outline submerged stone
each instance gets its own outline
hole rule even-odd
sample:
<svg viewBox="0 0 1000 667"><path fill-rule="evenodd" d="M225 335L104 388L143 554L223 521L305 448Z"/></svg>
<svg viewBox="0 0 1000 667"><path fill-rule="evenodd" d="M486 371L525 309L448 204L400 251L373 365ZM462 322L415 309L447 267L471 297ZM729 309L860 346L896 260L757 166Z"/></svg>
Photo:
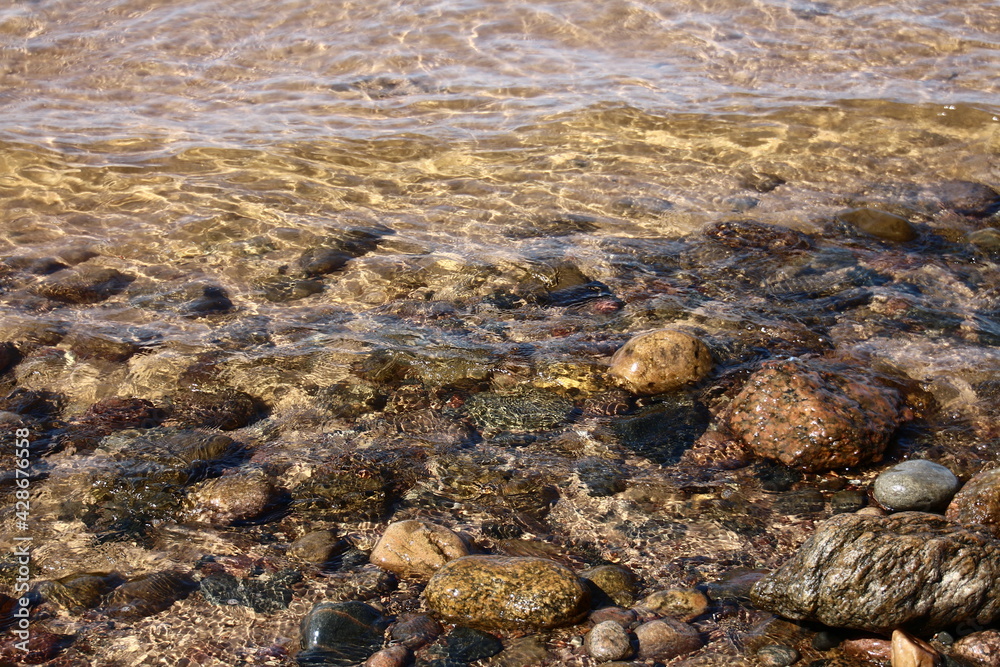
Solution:
<svg viewBox="0 0 1000 667"><path fill-rule="evenodd" d="M54 274L37 285L33 290L38 294L53 301L68 304L95 304L106 300L124 290L135 278L111 268L82 267L78 269L65 269Z"/></svg>
<svg viewBox="0 0 1000 667"><path fill-rule="evenodd" d="M712 355L707 346L699 339L686 333L669 328L636 335L614 354L610 364L609 373L620 380L625 387L637 394L648 395L664 393L701 380L709 373L713 365Z"/></svg>
<svg viewBox="0 0 1000 667"><path fill-rule="evenodd" d="M93 608L99 605L103 599L111 590L125 582L124 578L116 572L110 573L81 573L68 575L55 580L39 582L36 589L43 597L56 603L74 613Z"/></svg>
<svg viewBox="0 0 1000 667"><path fill-rule="evenodd" d="M213 604L225 606L239 605L249 607L259 613L271 613L287 608L292 600L293 594L292 585L302 580L302 574L296 570L283 570L274 574L268 579L240 579L229 573L222 572L209 575L200 581L200 591L205 600Z"/></svg>
<svg viewBox="0 0 1000 667"><path fill-rule="evenodd" d="M228 389L214 392L194 390L188 390L177 392L170 397L172 405L171 419L182 427L195 428L217 428L223 430L233 430L243 427L261 416L263 409L259 401L242 391Z"/></svg>
<svg viewBox="0 0 1000 667"><path fill-rule="evenodd" d="M531 389L524 389L512 392L483 392L475 394L466 401L464 409L475 424L481 429L493 432L511 431L516 432L535 431L549 429L568 421L574 409L572 402L554 393L543 390Z"/></svg>
<svg viewBox="0 0 1000 667"><path fill-rule="evenodd" d="M880 460L890 438L903 416L901 397L896 390L883 385L857 367L815 360L793 359L767 362L748 381L729 407L729 425L758 455L778 460L786 465L813 472L853 466Z"/></svg>
<svg viewBox="0 0 1000 667"><path fill-rule="evenodd" d="M548 628L571 624L582 620L589 610L590 595L588 589L571 570L552 560L534 557L514 557L473 555L450 561L433 576L424 591L428 606L437 614L449 621L474 627L513 629L536 627Z"/></svg>
<svg viewBox="0 0 1000 667"><path fill-rule="evenodd" d="M1000 574L1000 542L986 535L954 526L939 516L916 512L904 512L884 517L853 514L839 514L819 525L818 529L784 565L754 585L750 597L756 606L791 619L818 621L832 627L850 628L886 634L899 627L918 633L929 633L966 622L987 626L1000 616L1000 599L994 582Z"/></svg>
<svg viewBox="0 0 1000 667"><path fill-rule="evenodd" d="M184 598L199 586L189 574L173 571L161 571L145 575L141 575L114 589L108 601L106 613L110 616L117 618L135 619L155 614L167 609L176 601Z"/></svg>
<svg viewBox="0 0 1000 667"><path fill-rule="evenodd" d="M371 553L370 559L372 563L403 577L428 578L450 560L468 555L468 548L463 539L446 527L426 521L406 520L393 523L388 526Z"/></svg>
<svg viewBox="0 0 1000 667"><path fill-rule="evenodd" d="M858 208L842 212L838 215L839 219L849 224L859 231L874 237L890 241L901 242L907 242L915 239L918 235L916 230L909 221L900 216L880 210L868 208Z"/></svg>
<svg viewBox="0 0 1000 667"><path fill-rule="evenodd" d="M387 624L380 612L371 606L357 601L336 602L323 602L315 605L303 619L300 628L300 643L302 650L296 657L299 665L326 665L344 667L361 663L380 648L383 642L383 632Z"/></svg>
<svg viewBox="0 0 1000 667"><path fill-rule="evenodd" d="M710 421L710 416L706 408L688 394L674 394L632 415L615 420L610 429L620 444L638 454L663 465L669 465L677 462L685 452L695 444L705 431Z"/></svg>
<svg viewBox="0 0 1000 667"><path fill-rule="evenodd" d="M468 627L458 626L443 637L440 643L430 647L426 653L427 665L463 665L494 656L502 651L503 646L499 639L493 635L483 631Z"/></svg>
<svg viewBox="0 0 1000 667"><path fill-rule="evenodd" d="M590 588L595 606L615 605L629 608L634 602L638 591L637 578L631 570L619 565L609 564L590 568L580 573L580 578L584 580Z"/></svg>

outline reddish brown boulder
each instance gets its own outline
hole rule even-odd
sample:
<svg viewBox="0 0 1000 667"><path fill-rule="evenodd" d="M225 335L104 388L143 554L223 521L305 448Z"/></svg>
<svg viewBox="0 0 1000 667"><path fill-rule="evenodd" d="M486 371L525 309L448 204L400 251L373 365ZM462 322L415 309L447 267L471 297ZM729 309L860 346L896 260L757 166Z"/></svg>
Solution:
<svg viewBox="0 0 1000 667"><path fill-rule="evenodd" d="M959 523L964 526L984 529L1000 539L1000 468L978 473L965 484L953 498L946 512L946 519Z"/></svg>
<svg viewBox="0 0 1000 667"><path fill-rule="evenodd" d="M753 374L730 406L729 427L746 442L757 455L777 460L786 465L813 472L848 467L880 460L891 435L903 418L903 404L899 393L856 366L821 360L792 359L764 363L759 371Z"/></svg>

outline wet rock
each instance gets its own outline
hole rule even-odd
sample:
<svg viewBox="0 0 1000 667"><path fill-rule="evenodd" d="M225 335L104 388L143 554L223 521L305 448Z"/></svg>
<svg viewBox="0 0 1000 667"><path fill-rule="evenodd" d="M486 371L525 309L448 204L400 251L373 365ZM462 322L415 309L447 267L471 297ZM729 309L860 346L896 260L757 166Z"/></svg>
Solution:
<svg viewBox="0 0 1000 667"><path fill-rule="evenodd" d="M303 619L300 628L300 643L302 650L297 656L298 665L326 665L347 667L364 661L380 648L383 642L383 632L387 623L379 611L369 605L355 601L333 603L323 602L315 605Z"/></svg>
<svg viewBox="0 0 1000 667"><path fill-rule="evenodd" d="M702 647L702 642L698 632L691 626L671 618L665 618L644 623L635 628L635 635L639 641L638 656L642 660L650 659L662 661L692 652Z"/></svg>
<svg viewBox="0 0 1000 667"><path fill-rule="evenodd" d="M217 428L223 430L234 430L245 426L261 416L263 411L261 404L256 399L243 392L229 389L222 391L214 392L191 390L181 391L170 396L172 406L170 418L172 422L187 428Z"/></svg>
<svg viewBox="0 0 1000 667"><path fill-rule="evenodd" d="M668 616L683 622L689 622L705 613L708 608L708 598L701 592L696 589L673 588L654 592L637 602L636 607L650 610L664 616Z"/></svg>
<svg viewBox="0 0 1000 667"><path fill-rule="evenodd" d="M859 638L844 640L840 646L846 656L862 661L878 663L890 663L892 654L891 643L889 640L874 638Z"/></svg>
<svg viewBox="0 0 1000 667"><path fill-rule="evenodd" d="M612 356L609 373L620 381L628 390L641 395L651 395L670 391L701 380L711 371L713 364L711 352L701 340L687 333L670 329L663 329L638 335L632 338Z"/></svg>
<svg viewBox="0 0 1000 667"><path fill-rule="evenodd" d="M610 620L596 624L585 636L584 647L588 654L595 659L601 662L626 659L632 656L633 650L630 637L621 625Z"/></svg>
<svg viewBox="0 0 1000 667"><path fill-rule="evenodd" d="M410 650L406 647L401 645L394 645L378 651L369 657L367 661L364 663L364 667L404 667L410 662L411 656Z"/></svg>
<svg viewBox="0 0 1000 667"><path fill-rule="evenodd" d="M2 342L0 345L0 373L4 372L19 361L21 357L15 345L9 342Z"/></svg>
<svg viewBox="0 0 1000 667"><path fill-rule="evenodd" d="M255 612L267 614L288 608L293 596L292 585L302 580L302 574L296 570L282 570L265 579L238 578L227 572L213 573L200 581L200 591L205 600L215 605L226 606L238 605L252 608Z"/></svg>
<svg viewBox="0 0 1000 667"><path fill-rule="evenodd" d="M503 646L499 639L493 635L470 627L458 626L442 638L441 643L431 646L425 655L429 665L444 667L448 665L464 665L496 655L502 650Z"/></svg>
<svg viewBox="0 0 1000 667"><path fill-rule="evenodd" d="M323 291L323 283L317 280L288 278L283 276L278 276L264 281L259 285L266 299L273 302L284 303L305 298Z"/></svg>
<svg viewBox="0 0 1000 667"><path fill-rule="evenodd" d="M881 384L859 368L817 360L792 359L784 361L765 362L760 370L752 375L730 406L728 424L758 455L778 460L786 465L813 472L853 466L880 459L891 435L902 419L902 402L898 392Z"/></svg>
<svg viewBox="0 0 1000 667"><path fill-rule="evenodd" d="M134 619L145 617L164 611L175 602L187 596L199 586L189 574L173 571L160 571L136 577L114 589L108 599L106 613L113 618Z"/></svg>
<svg viewBox="0 0 1000 667"><path fill-rule="evenodd" d="M137 428L151 428L160 425L165 417L165 412L148 400L136 398L109 397L94 404L79 418L72 421L58 439L60 446L72 446L79 450L90 450L97 446L100 439L116 431Z"/></svg>
<svg viewBox="0 0 1000 667"><path fill-rule="evenodd" d="M584 580L591 589L592 599L595 606L616 605L614 606L629 607L634 603L638 589L638 584L635 574L627 568L619 565L601 565L580 572L580 578Z"/></svg>
<svg viewBox="0 0 1000 667"><path fill-rule="evenodd" d="M813 245L808 235L789 228L766 224L750 220L721 221L704 229L705 236L727 247L738 249L752 248L775 251L808 249Z"/></svg>
<svg viewBox="0 0 1000 667"><path fill-rule="evenodd" d="M122 362L128 360L140 350L139 344L109 335L77 330L73 330L64 337L60 343L60 347L67 347L78 359L98 359L113 362Z"/></svg>
<svg viewBox="0 0 1000 667"><path fill-rule="evenodd" d="M351 229L345 230L324 240L322 246L307 249L299 258L298 265L305 277L315 277L332 273L341 269L351 260L371 252L376 249L384 236L393 233L389 229L382 227L365 229Z"/></svg>
<svg viewBox="0 0 1000 667"><path fill-rule="evenodd" d="M17 256L7 258L2 261L3 265L12 269L26 272L37 275L48 275L64 269L69 265L51 257L33 257Z"/></svg>
<svg viewBox="0 0 1000 667"><path fill-rule="evenodd" d="M331 520L380 520L388 514L393 503L398 497L392 469L375 463L345 460L318 468L311 477L292 489L293 507L296 511Z"/></svg>
<svg viewBox="0 0 1000 667"><path fill-rule="evenodd" d="M752 171L744 174L741 180L741 186L761 193L769 193L787 182L785 178L769 173Z"/></svg>
<svg viewBox="0 0 1000 667"><path fill-rule="evenodd" d="M483 392L475 394L466 401L464 409L476 426L487 432L526 432L550 429L568 421L574 409L573 403L554 393L542 390L530 389L523 389L511 392Z"/></svg>
<svg viewBox="0 0 1000 667"><path fill-rule="evenodd" d="M891 649L891 659L893 667L937 667L943 663L941 655L927 643L898 629L892 632Z"/></svg>
<svg viewBox="0 0 1000 667"><path fill-rule="evenodd" d="M973 218L986 218L1000 211L1000 194L991 187L980 183L960 180L944 181L929 188L928 195L932 202L945 209Z"/></svg>
<svg viewBox="0 0 1000 667"><path fill-rule="evenodd" d="M242 470L234 474L207 480L192 486L186 499L186 504L191 518L206 521L218 525L228 525L234 522L245 521L258 517L276 502L277 491L271 478L260 469Z"/></svg>
<svg viewBox="0 0 1000 667"><path fill-rule="evenodd" d="M956 641L951 648L951 654L955 657L965 661L976 667L994 667L1000 663L1000 631L993 629L972 633Z"/></svg>
<svg viewBox="0 0 1000 667"><path fill-rule="evenodd" d="M428 579L447 562L468 555L468 548L463 539L446 527L426 521L406 520L393 523L388 526L371 553L370 560L373 564L388 570L401 577L413 577L419 579Z"/></svg>
<svg viewBox="0 0 1000 667"><path fill-rule="evenodd" d="M833 494L830 499L831 510L833 514L855 512L864 507L867 503L867 495L861 491L853 490L842 490Z"/></svg>
<svg viewBox="0 0 1000 667"><path fill-rule="evenodd" d="M873 494L876 500L885 508L895 511L925 511L929 512L943 510L959 488L959 481L949 469L939 464L926 460L916 459L902 462L883 472L875 480Z"/></svg>
<svg viewBox="0 0 1000 667"><path fill-rule="evenodd" d="M984 535L957 527L938 516L912 511L882 517L843 513L823 522L799 550L782 567L755 584L750 597L756 606L794 620L816 620L832 627L852 628L885 634L903 626L915 632L931 632L965 621L987 625L1000 615L1000 600L993 582L1000 573L1000 542Z"/></svg>
<svg viewBox="0 0 1000 667"><path fill-rule="evenodd" d="M477 627L510 628L540 627L546 628L572 624L582 619L589 610L590 592L571 570L553 560L531 557L479 556L473 555L450 561L432 577L424 592L428 606L436 613L450 621Z"/></svg>
<svg viewBox="0 0 1000 667"><path fill-rule="evenodd" d="M706 408L686 393L675 393L633 415L615 420L610 429L620 444L638 454L663 465L675 464L684 454L705 432L711 418Z"/></svg>
<svg viewBox="0 0 1000 667"><path fill-rule="evenodd" d="M576 472L582 483L588 488L588 495L595 497L604 497L611 496L624 491L627 487L628 474L622 471L620 467L614 462L601 459L585 459L577 463Z"/></svg>
<svg viewBox="0 0 1000 667"><path fill-rule="evenodd" d="M188 317L198 317L229 312L233 308L233 304L224 288L213 285L204 285L193 288L196 292L200 291L202 293L181 306L181 313Z"/></svg>
<svg viewBox="0 0 1000 667"><path fill-rule="evenodd" d="M789 646L778 644L769 644L761 647L757 650L756 657L758 662L761 667L788 667L798 661L800 656L797 650Z"/></svg>
<svg viewBox="0 0 1000 667"><path fill-rule="evenodd" d="M631 609L624 609L620 607L603 607L603 608L593 610L587 619L594 625L608 621L613 621L626 628L636 621L638 616L635 610Z"/></svg>
<svg viewBox="0 0 1000 667"><path fill-rule="evenodd" d="M60 652L71 645L74 640L73 636L54 633L44 628L31 627L28 637L23 644L20 637L15 636L0 644L0 665L18 667L25 665L33 665L54 664L49 662L57 658Z"/></svg>
<svg viewBox="0 0 1000 667"><path fill-rule="evenodd" d="M839 219L849 224L859 231L870 236L894 242L906 242L914 240L918 235L916 229L903 217L875 209L867 208L858 208L842 212L837 215Z"/></svg>
<svg viewBox="0 0 1000 667"><path fill-rule="evenodd" d="M533 667L544 663L549 656L544 641L537 635L517 638L510 640L502 652L485 663L489 667Z"/></svg>
<svg viewBox="0 0 1000 667"><path fill-rule="evenodd" d="M946 518L963 526L985 530L1000 539L1000 468L992 470L978 473L967 482L953 498L946 511Z"/></svg>
<svg viewBox="0 0 1000 667"><path fill-rule="evenodd" d="M39 582L36 588L37 592L47 600L55 602L72 613L79 613L84 610L97 607L108 593L126 580L116 572L111 573L81 573L68 575L55 580Z"/></svg>
<svg viewBox="0 0 1000 667"><path fill-rule="evenodd" d="M51 300L67 304L92 304L101 302L121 292L133 281L134 277L110 268L82 267L57 272L37 285L34 289L35 293Z"/></svg>
<svg viewBox="0 0 1000 667"><path fill-rule="evenodd" d="M295 540L289 547L287 553L290 557L299 559L306 562L321 564L325 563L332 559L338 552L342 551L342 543L331 530L321 530L308 533Z"/></svg>
<svg viewBox="0 0 1000 667"><path fill-rule="evenodd" d="M411 649L415 650L432 642L443 633L443 628L439 622L429 615L423 614L408 614L400 617L392 627L390 633L391 640L399 643Z"/></svg>

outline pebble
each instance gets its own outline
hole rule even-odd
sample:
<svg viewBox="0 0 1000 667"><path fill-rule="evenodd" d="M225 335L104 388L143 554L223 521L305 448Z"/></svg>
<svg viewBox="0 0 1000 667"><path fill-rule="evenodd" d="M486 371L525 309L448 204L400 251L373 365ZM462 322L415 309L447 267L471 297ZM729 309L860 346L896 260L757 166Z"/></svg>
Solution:
<svg viewBox="0 0 1000 667"><path fill-rule="evenodd" d="M583 619L589 610L590 591L572 571L558 562L543 558L472 555L450 561L435 573L423 592L430 610L450 621L475 627L518 629L528 627L549 628L573 624Z"/></svg>
<svg viewBox="0 0 1000 667"><path fill-rule="evenodd" d="M640 625L634 630L639 643L638 657L643 660L649 659L663 661L695 651L702 646L702 641L697 631L689 625L670 618L664 618L647 622Z"/></svg>
<svg viewBox="0 0 1000 667"><path fill-rule="evenodd" d="M756 656L760 667L787 667L793 664L799 660L800 656L799 652L795 649L786 645L776 644L764 645L757 651Z"/></svg>
<svg viewBox="0 0 1000 667"><path fill-rule="evenodd" d="M635 601L638 588L635 574L629 569L619 565L610 564L590 568L580 573L580 577L590 586L595 606L602 606L609 604L625 607L631 606Z"/></svg>
<svg viewBox="0 0 1000 667"><path fill-rule="evenodd" d="M251 608L258 613L265 614L272 613L288 608L293 596L292 586L303 579L301 573L296 570L281 570L264 579L248 578L238 578L227 572L218 572L201 579L199 590L206 601L221 606L230 606L239 605Z"/></svg>
<svg viewBox="0 0 1000 667"><path fill-rule="evenodd" d="M182 427L197 428L217 428L223 430L234 430L245 426L262 414L261 406L257 400L242 391L228 389L214 392L195 390L183 390L171 395L172 412L171 419Z"/></svg>
<svg viewBox="0 0 1000 667"><path fill-rule="evenodd" d="M295 540L289 547L287 553L291 557L310 563L323 564L332 559L341 549L341 542L332 531L326 530L309 532Z"/></svg>
<svg viewBox="0 0 1000 667"><path fill-rule="evenodd" d="M867 503L867 495L861 491L855 490L842 490L833 494L830 499L830 504L832 513L846 513L855 512L865 507Z"/></svg>
<svg viewBox="0 0 1000 667"><path fill-rule="evenodd" d="M868 208L858 208L840 213L838 217L863 233L885 240L899 242L907 242L917 238L917 231L909 221L900 216L880 210Z"/></svg>
<svg viewBox="0 0 1000 667"><path fill-rule="evenodd" d="M612 356L609 373L635 394L651 395L675 390L685 385L697 382L706 377L713 367L712 353L700 339L678 330L662 329L641 334L632 338Z"/></svg>
<svg viewBox="0 0 1000 667"><path fill-rule="evenodd" d="M503 648L501 641L494 635L477 629L463 626L456 626L453 630L443 637L440 642L431 646L426 653L426 657L436 664L439 660L443 664L466 664L494 656L501 652Z"/></svg>
<svg viewBox="0 0 1000 667"><path fill-rule="evenodd" d="M407 647L400 645L394 645L376 652L370 656L364 664L365 667L404 667L410 662L411 654Z"/></svg>
<svg viewBox="0 0 1000 667"><path fill-rule="evenodd" d="M777 460L787 466L815 473L880 460L892 434L904 416L901 397L896 390L883 385L863 369L852 364L798 358L786 360L764 362L759 370L750 377L730 406L728 420L730 427L759 456Z"/></svg>
<svg viewBox="0 0 1000 667"><path fill-rule="evenodd" d="M941 465L927 460L915 459L900 463L881 473L875 480L873 495L880 504L890 510L897 511L934 511L944 509L955 494L959 487L959 481L949 469Z"/></svg>
<svg viewBox="0 0 1000 667"><path fill-rule="evenodd" d="M487 667L533 667L545 663L549 653L544 641L536 635L517 638L510 640L504 650L486 663Z"/></svg>
<svg viewBox="0 0 1000 667"><path fill-rule="evenodd" d="M623 627L615 621L609 620L596 624L587 634L584 641L584 648L590 656L599 661L604 662L629 658L633 653L630 637Z"/></svg>
<svg viewBox="0 0 1000 667"><path fill-rule="evenodd" d="M705 613L709 605L707 597L700 590L683 588L673 588L654 592L639 601L636 606L643 609L648 609L664 616L668 616L683 622L689 622Z"/></svg>
<svg viewBox="0 0 1000 667"><path fill-rule="evenodd" d="M952 647L951 651L954 656L967 662L976 667L995 667L1000 664L1000 630L990 629L970 634L956 641Z"/></svg>
<svg viewBox="0 0 1000 667"><path fill-rule="evenodd" d="M863 661L878 663L890 663L892 653L890 640L872 638L858 638L846 640L841 643L841 648L847 656Z"/></svg>
<svg viewBox="0 0 1000 667"><path fill-rule="evenodd" d="M311 659L317 662L324 658L344 660L344 664L359 663L365 661L382 646L383 632L386 622L379 611L370 605L356 601L340 602L323 602L316 604L302 620L300 627L300 645L303 650L298 657Z"/></svg>
<svg viewBox="0 0 1000 667"><path fill-rule="evenodd" d="M429 615L423 614L406 614L397 619L390 631L390 637L394 642L398 642L413 650L417 649L432 642L444 632L440 623Z"/></svg>
<svg viewBox="0 0 1000 667"><path fill-rule="evenodd" d="M414 520L404 520L389 525L386 529L371 553L370 562L399 576L426 580L449 561L469 555L468 547L462 538L447 527L426 521Z"/></svg>
<svg viewBox="0 0 1000 667"><path fill-rule="evenodd" d="M636 621L638 617L636 611L629 609L625 609L618 607L605 607L594 610L589 616L589 621L595 625L607 621L612 621L617 623L626 628Z"/></svg>
<svg viewBox="0 0 1000 667"><path fill-rule="evenodd" d="M135 619L155 614L165 610L178 600L187 597L198 585L189 574L167 570L138 576L114 589L108 599L106 614L114 618Z"/></svg>
<svg viewBox="0 0 1000 667"><path fill-rule="evenodd" d="M104 301L121 292L134 280L134 276L124 274L113 268L83 267L58 271L37 285L33 290L39 295L54 301L67 304L94 304Z"/></svg>
<svg viewBox="0 0 1000 667"><path fill-rule="evenodd" d="M893 631L891 642L891 662L893 667L935 667L942 662L941 655L926 642L903 631L897 629Z"/></svg>
<svg viewBox="0 0 1000 667"><path fill-rule="evenodd" d="M981 472L972 477L956 494L947 508L945 515L948 520L979 529L984 529L1000 539L1000 468Z"/></svg>

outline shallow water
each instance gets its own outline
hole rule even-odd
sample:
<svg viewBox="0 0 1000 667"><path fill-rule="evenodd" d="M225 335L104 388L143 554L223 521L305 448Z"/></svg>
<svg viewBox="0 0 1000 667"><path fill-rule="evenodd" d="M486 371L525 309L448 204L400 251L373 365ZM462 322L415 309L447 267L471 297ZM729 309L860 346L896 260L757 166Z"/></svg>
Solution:
<svg viewBox="0 0 1000 667"><path fill-rule="evenodd" d="M248 450L204 475L261 465L289 492L331 458L352 475L411 458L424 479L401 481L387 505L396 518L425 515L470 532L491 549L512 524L582 566L602 559L629 563L650 587L705 583L732 566L773 567L826 510L796 514L774 509L751 472L673 468L690 439L664 449L622 436L602 370L610 354L634 332L677 323L703 335L716 357L717 372L689 396L715 415L756 362L769 356L833 351L914 380L941 409L900 433L894 456L920 451L970 476L999 448L993 416L1000 400L1000 279L996 276L998 215L965 216L949 197L957 180L1000 187L1000 2L723 1L522 3L493 0L394 2L37 0L0 6L0 341L12 341L23 359L4 375L4 390L47 392L48 406L5 400L5 424L31 428L36 479L34 579L114 569L129 577L170 567L189 570L204 556L258 559L265 569L283 566L283 548L309 527L333 527L369 548L390 515L314 517L293 510L251 527L217 529L153 512L138 533L98 511L88 489L114 466L105 445L66 446L66 433L79 433L94 402L113 397L146 398L157 408L178 405L181 390L240 391L256 400L264 417L229 433ZM162 614L109 630L100 616L57 615L50 627L82 637L63 656L69 665L176 664L176 652L203 650L202 664L283 664L303 611L339 583L316 575L300 586L291 611L268 615L211 606L194 595ZM519 417L514 434L464 405L472 395L529 387L547 393L542 405L574 405L566 416ZM720 222L745 218L809 233L809 247L783 250L722 242L703 231ZM835 216L857 206L900 213L916 226L918 239L902 244L852 233ZM121 272L94 297L53 297L52 283L98 268ZM303 259L350 241L348 256L329 272ZM526 501L550 486L559 492L551 512ZM860 489L873 470L837 475ZM167 422L167 428L213 425L206 407L200 423ZM719 639L707 654L732 655L735 648ZM756 510L732 518L744 495ZM79 498L90 513L66 506L65 498ZM16 535L6 508L5 537Z"/></svg>

